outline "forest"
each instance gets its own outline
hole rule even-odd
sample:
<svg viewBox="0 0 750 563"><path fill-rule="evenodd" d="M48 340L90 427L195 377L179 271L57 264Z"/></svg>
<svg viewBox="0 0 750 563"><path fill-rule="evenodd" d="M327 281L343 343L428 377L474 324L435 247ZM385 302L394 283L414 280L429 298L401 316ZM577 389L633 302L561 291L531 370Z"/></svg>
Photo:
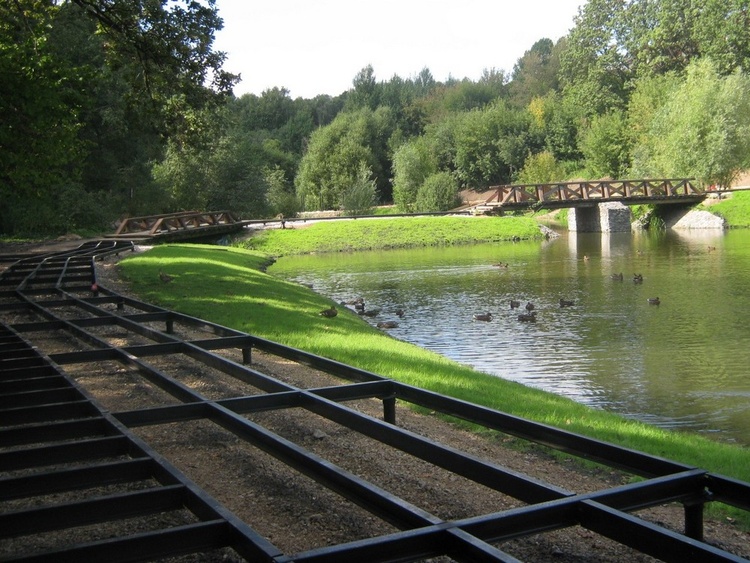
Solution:
<svg viewBox="0 0 750 563"><path fill-rule="evenodd" d="M214 36L223 24L214 0L13 0L0 6L0 235L33 236L112 229L120 218L185 210L230 210L244 218L293 216L303 210L340 209L352 214L368 213L376 205L393 205L398 212L444 211L454 207L461 189L483 190L492 185L606 178L694 178L703 186L727 186L750 165L750 0L590 0L582 6L569 33L556 41L541 36L510 69L486 68L481 77L436 81L427 67L410 76L380 79L371 65L364 66L341 95L292 99L283 85L255 94L233 95L239 77L224 68L225 54L214 49Z"/></svg>

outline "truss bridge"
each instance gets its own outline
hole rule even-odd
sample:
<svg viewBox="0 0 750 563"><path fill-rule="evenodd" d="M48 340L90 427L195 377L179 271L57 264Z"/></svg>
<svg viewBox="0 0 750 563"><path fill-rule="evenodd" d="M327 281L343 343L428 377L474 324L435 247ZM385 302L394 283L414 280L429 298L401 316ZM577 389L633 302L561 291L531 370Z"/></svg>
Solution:
<svg viewBox="0 0 750 563"><path fill-rule="evenodd" d="M707 195L692 184L693 179L642 179L640 180L606 180L541 184L527 184L494 186L488 189L495 191L486 201L474 207L476 213L497 214L505 211L532 208L554 209L576 207L589 207L600 203L619 202L628 205L642 204L697 203L703 200Z"/></svg>

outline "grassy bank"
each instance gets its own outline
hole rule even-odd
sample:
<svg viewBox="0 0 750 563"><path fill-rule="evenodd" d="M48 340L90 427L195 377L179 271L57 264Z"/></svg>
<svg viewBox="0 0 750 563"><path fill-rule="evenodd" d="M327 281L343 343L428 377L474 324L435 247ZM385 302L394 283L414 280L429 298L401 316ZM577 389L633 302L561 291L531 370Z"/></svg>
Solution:
<svg viewBox="0 0 750 563"><path fill-rule="evenodd" d="M750 482L750 449L715 442L693 434L670 432L583 406L573 401L472 370L436 354L397 340L372 327L355 314L345 310L331 320L317 314L333 302L305 287L277 279L263 272L268 255L241 249L191 245L160 246L122 261L123 271L138 295L151 302L369 370L390 378L621 445L708 469ZM159 281L158 271L164 271L175 277L171 284Z"/></svg>
<svg viewBox="0 0 750 563"><path fill-rule="evenodd" d="M732 193L730 198L703 208L722 217L727 221L729 228L750 228L750 191L738 191Z"/></svg>
<svg viewBox="0 0 750 563"><path fill-rule="evenodd" d="M480 217L458 216L454 217L408 217L373 219L361 219L341 221L325 221L309 224L295 223L292 228L262 231L243 241L242 245L246 248L263 252L275 256L316 252L334 252L358 250L373 250L493 242L538 238L542 237L538 224L530 217Z"/></svg>

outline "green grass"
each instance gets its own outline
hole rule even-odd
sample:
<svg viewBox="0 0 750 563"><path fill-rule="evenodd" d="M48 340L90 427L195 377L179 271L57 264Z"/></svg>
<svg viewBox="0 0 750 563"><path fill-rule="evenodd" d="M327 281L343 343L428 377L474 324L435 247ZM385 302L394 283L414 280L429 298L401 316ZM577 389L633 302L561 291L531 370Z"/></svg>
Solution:
<svg viewBox="0 0 750 563"><path fill-rule="evenodd" d="M193 245L158 246L145 253L121 261L122 272L131 281L134 292L147 301L368 370L393 379L620 445L700 467L750 482L750 450L710 440L694 434L671 432L581 405L571 400L482 373L410 344L399 341L372 327L355 314L341 307L339 315L332 319L321 317L318 312L334 303L303 286L277 279L263 272L269 262L267 255L243 249ZM173 276L172 283L162 283L157 275L161 270ZM750 517L744 513L732 514L750 527Z"/></svg>
<svg viewBox="0 0 750 563"><path fill-rule="evenodd" d="M732 193L732 197L710 206L703 208L709 211L723 217L731 228L750 228L750 191L738 191Z"/></svg>
<svg viewBox="0 0 750 563"><path fill-rule="evenodd" d="M304 227L282 230L278 229L262 231L241 243L243 247L276 256L317 252L334 252L468 244L478 242L495 242L522 239L542 238L537 222L527 217L462 217L408 217L373 219L357 219L342 221L323 221Z"/></svg>

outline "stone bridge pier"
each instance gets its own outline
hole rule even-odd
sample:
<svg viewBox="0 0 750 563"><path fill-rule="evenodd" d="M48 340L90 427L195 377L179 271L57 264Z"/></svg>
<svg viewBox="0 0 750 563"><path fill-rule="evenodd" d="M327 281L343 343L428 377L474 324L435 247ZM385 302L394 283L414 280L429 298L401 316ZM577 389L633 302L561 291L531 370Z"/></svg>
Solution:
<svg viewBox="0 0 750 563"><path fill-rule="evenodd" d="M593 205L589 207L574 207L569 209L568 218L569 231L586 232L631 232L631 212L629 207L619 202L608 202Z"/></svg>

